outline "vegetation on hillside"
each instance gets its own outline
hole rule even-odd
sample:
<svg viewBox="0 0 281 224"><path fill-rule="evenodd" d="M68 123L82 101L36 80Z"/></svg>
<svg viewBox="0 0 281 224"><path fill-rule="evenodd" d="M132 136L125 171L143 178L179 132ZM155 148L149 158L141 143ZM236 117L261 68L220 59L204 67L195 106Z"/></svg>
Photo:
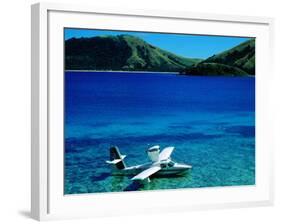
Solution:
<svg viewBox="0 0 281 224"><path fill-rule="evenodd" d="M151 45L143 40L137 37L129 35L120 35L116 36L100 36L89 38L73 38L65 41L65 68L68 70L115 70L134 71L138 70L143 71L153 71L178 72L200 61L199 59L190 59L179 56Z"/></svg>
<svg viewBox="0 0 281 224"><path fill-rule="evenodd" d="M223 64L213 63L200 63L195 66L192 66L188 68L183 72L180 74L191 75L196 75L215 76L246 76L249 74L248 73L236 67Z"/></svg>
<svg viewBox="0 0 281 224"><path fill-rule="evenodd" d="M251 75L255 75L255 39L251 39L230 49L201 61L200 62L189 67L182 71L182 74L197 75L227 75L238 76Z"/></svg>
<svg viewBox="0 0 281 224"><path fill-rule="evenodd" d="M107 36L98 36L90 38L72 38L65 41L65 70L97 70L120 71L147 71L170 72L178 72L185 75L212 75L235 76L255 75L255 39L253 38L221 53L212 56L204 60L182 57L154 46L137 37L130 35L120 35L114 36L111 35Z"/></svg>

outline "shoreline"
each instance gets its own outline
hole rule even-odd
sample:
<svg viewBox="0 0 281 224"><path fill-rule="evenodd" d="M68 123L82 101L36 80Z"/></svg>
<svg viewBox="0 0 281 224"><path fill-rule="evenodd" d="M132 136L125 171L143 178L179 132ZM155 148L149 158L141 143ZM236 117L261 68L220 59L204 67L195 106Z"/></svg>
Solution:
<svg viewBox="0 0 281 224"><path fill-rule="evenodd" d="M118 71L114 70L115 71L111 70L63 70L66 72L103 72L118 73L155 73L170 74L179 74L179 72L166 72L160 71L162 72L154 71L121 71L123 70Z"/></svg>
<svg viewBox="0 0 281 224"><path fill-rule="evenodd" d="M176 75L180 76L195 77L246 77L255 78L255 75L245 75L241 76L229 75L195 75L181 74L178 72L166 72L148 71L125 71L119 70L121 71L105 70L64 70L64 72L80 72L84 73L91 72L98 72L121 73L130 73L147 74L153 73L158 74Z"/></svg>

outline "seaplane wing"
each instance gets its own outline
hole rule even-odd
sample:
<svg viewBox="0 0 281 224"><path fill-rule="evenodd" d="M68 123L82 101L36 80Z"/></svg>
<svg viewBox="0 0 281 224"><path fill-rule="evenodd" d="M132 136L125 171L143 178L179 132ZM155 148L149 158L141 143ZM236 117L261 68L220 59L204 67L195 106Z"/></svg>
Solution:
<svg viewBox="0 0 281 224"><path fill-rule="evenodd" d="M160 152L159 157L159 161L164 160L165 160L169 159L174 149L174 147L167 147L165 148Z"/></svg>
<svg viewBox="0 0 281 224"><path fill-rule="evenodd" d="M137 175L132 178L131 180L143 180L147 178L153 174L157 172L161 169L160 166L154 166L152 167L147 169L143 171Z"/></svg>

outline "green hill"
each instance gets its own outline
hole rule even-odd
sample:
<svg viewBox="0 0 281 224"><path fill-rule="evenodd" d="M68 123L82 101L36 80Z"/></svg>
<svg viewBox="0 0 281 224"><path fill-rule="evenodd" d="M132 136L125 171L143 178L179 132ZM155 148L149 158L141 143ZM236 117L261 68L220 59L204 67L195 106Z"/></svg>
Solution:
<svg viewBox="0 0 281 224"><path fill-rule="evenodd" d="M185 69L188 70L187 74L192 75L204 75L209 76L213 75L224 76L233 76L237 75L242 76L247 76L248 74L248 73L236 67L222 64L214 63L200 63L196 65L198 66L193 66L189 68Z"/></svg>
<svg viewBox="0 0 281 224"><path fill-rule="evenodd" d="M118 35L116 36L100 36L89 38L73 38L65 41L65 69L70 70L115 70L134 71L138 70L143 71L151 71L178 72L200 61L200 59L192 59L179 56L151 45L143 40L134 36L128 35Z"/></svg>
<svg viewBox="0 0 281 224"><path fill-rule="evenodd" d="M251 39L221 53L215 55L199 62L190 67L188 67L182 72L183 74L200 75L231 75L236 76L251 75L255 75L255 39Z"/></svg>

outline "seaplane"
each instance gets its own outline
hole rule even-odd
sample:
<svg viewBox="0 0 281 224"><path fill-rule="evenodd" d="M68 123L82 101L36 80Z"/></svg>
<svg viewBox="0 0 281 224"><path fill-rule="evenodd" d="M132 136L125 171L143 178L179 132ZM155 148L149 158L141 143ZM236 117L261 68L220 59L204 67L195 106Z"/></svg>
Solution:
<svg viewBox="0 0 281 224"><path fill-rule="evenodd" d="M142 183L149 183L152 176L175 176L182 175L192 168L192 166L185 164L177 163L171 160L171 155L175 148L170 146L165 148L160 152L160 145L155 145L155 146L148 148L146 152L150 160L150 162L138 165L132 166L126 166L124 160L126 156L121 154L118 147L114 146L110 147L110 160L107 160L106 163L112 165L112 175L124 175L133 176L130 180Z"/></svg>

